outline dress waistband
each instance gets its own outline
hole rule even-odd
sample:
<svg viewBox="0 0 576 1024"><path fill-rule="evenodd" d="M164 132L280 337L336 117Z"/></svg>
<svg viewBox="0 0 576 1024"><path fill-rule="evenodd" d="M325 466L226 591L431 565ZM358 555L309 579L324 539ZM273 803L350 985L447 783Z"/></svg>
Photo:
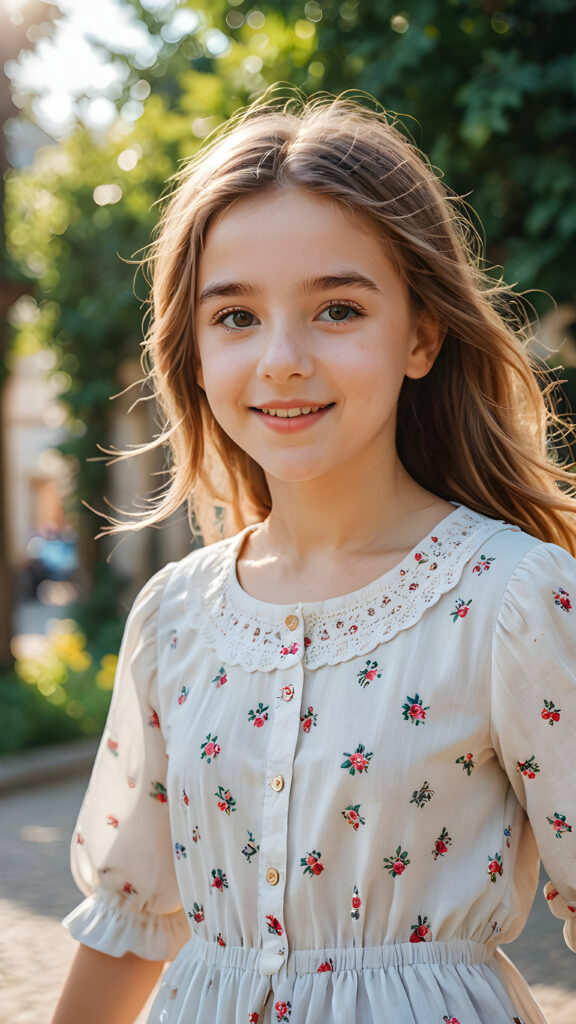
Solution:
<svg viewBox="0 0 576 1024"><path fill-rule="evenodd" d="M494 951L483 944L469 940L454 940L447 942L429 942L390 944L370 947L346 947L290 950L281 973L294 974L319 973L323 971L358 971L435 964L448 965L489 963ZM210 966L260 971L260 961L265 951L249 946L220 946L193 935L186 945L190 953L201 957Z"/></svg>

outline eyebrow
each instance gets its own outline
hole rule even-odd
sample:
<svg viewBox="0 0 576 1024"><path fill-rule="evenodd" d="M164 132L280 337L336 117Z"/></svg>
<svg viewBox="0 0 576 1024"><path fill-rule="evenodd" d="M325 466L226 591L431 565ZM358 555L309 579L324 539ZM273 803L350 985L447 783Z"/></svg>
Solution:
<svg viewBox="0 0 576 1024"><path fill-rule="evenodd" d="M298 288L299 294L304 294L327 291L337 288L348 287L359 287L378 294L380 290L375 282L365 275L351 271L305 279ZM246 296L255 296L262 290L247 283L228 281L216 281L206 286L201 293L199 299L200 305L214 298Z"/></svg>

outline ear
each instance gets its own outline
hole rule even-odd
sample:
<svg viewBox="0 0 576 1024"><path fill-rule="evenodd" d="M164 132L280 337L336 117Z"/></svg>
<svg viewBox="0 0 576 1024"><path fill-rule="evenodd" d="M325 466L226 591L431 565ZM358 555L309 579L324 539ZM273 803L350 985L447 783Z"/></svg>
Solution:
<svg viewBox="0 0 576 1024"><path fill-rule="evenodd" d="M445 337L445 332L434 313L425 307L413 313L412 347L409 354L406 371L406 376L412 379L419 379L427 375L439 353Z"/></svg>

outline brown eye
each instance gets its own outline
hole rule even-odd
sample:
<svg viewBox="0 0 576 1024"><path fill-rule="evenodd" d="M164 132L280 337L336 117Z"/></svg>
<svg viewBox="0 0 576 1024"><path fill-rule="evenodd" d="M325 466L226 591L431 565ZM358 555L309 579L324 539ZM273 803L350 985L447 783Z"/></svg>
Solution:
<svg viewBox="0 0 576 1024"><path fill-rule="evenodd" d="M224 326L230 330L238 330L248 328L255 325L259 322L254 314L242 309L231 309L220 314L213 318L213 323Z"/></svg>
<svg viewBox="0 0 576 1024"><path fill-rule="evenodd" d="M241 328L251 326L254 319L252 314L242 310L238 310L228 315L232 319L234 326Z"/></svg>
<svg viewBox="0 0 576 1024"><path fill-rule="evenodd" d="M329 306L320 314L319 319L325 322L329 321L334 322L343 322L363 314L348 304L334 303Z"/></svg>
<svg viewBox="0 0 576 1024"><path fill-rule="evenodd" d="M329 307L329 315L331 319L336 320L345 320L350 312L350 307L342 305L337 305Z"/></svg>

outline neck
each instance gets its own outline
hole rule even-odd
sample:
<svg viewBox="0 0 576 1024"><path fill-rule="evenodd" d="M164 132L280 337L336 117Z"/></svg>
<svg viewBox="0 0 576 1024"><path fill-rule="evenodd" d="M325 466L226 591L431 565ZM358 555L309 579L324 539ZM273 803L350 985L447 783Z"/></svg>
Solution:
<svg viewBox="0 0 576 1024"><path fill-rule="evenodd" d="M262 529L262 538L268 548L292 560L311 561L327 554L368 553L383 549L411 547L413 543L413 529L418 530L419 514L438 502L438 498L421 488L407 473L395 454L389 465L384 465L381 472L374 472L373 464L364 467L361 459L341 469L337 476L300 483L288 483L269 476L268 481L272 499L272 510Z"/></svg>

